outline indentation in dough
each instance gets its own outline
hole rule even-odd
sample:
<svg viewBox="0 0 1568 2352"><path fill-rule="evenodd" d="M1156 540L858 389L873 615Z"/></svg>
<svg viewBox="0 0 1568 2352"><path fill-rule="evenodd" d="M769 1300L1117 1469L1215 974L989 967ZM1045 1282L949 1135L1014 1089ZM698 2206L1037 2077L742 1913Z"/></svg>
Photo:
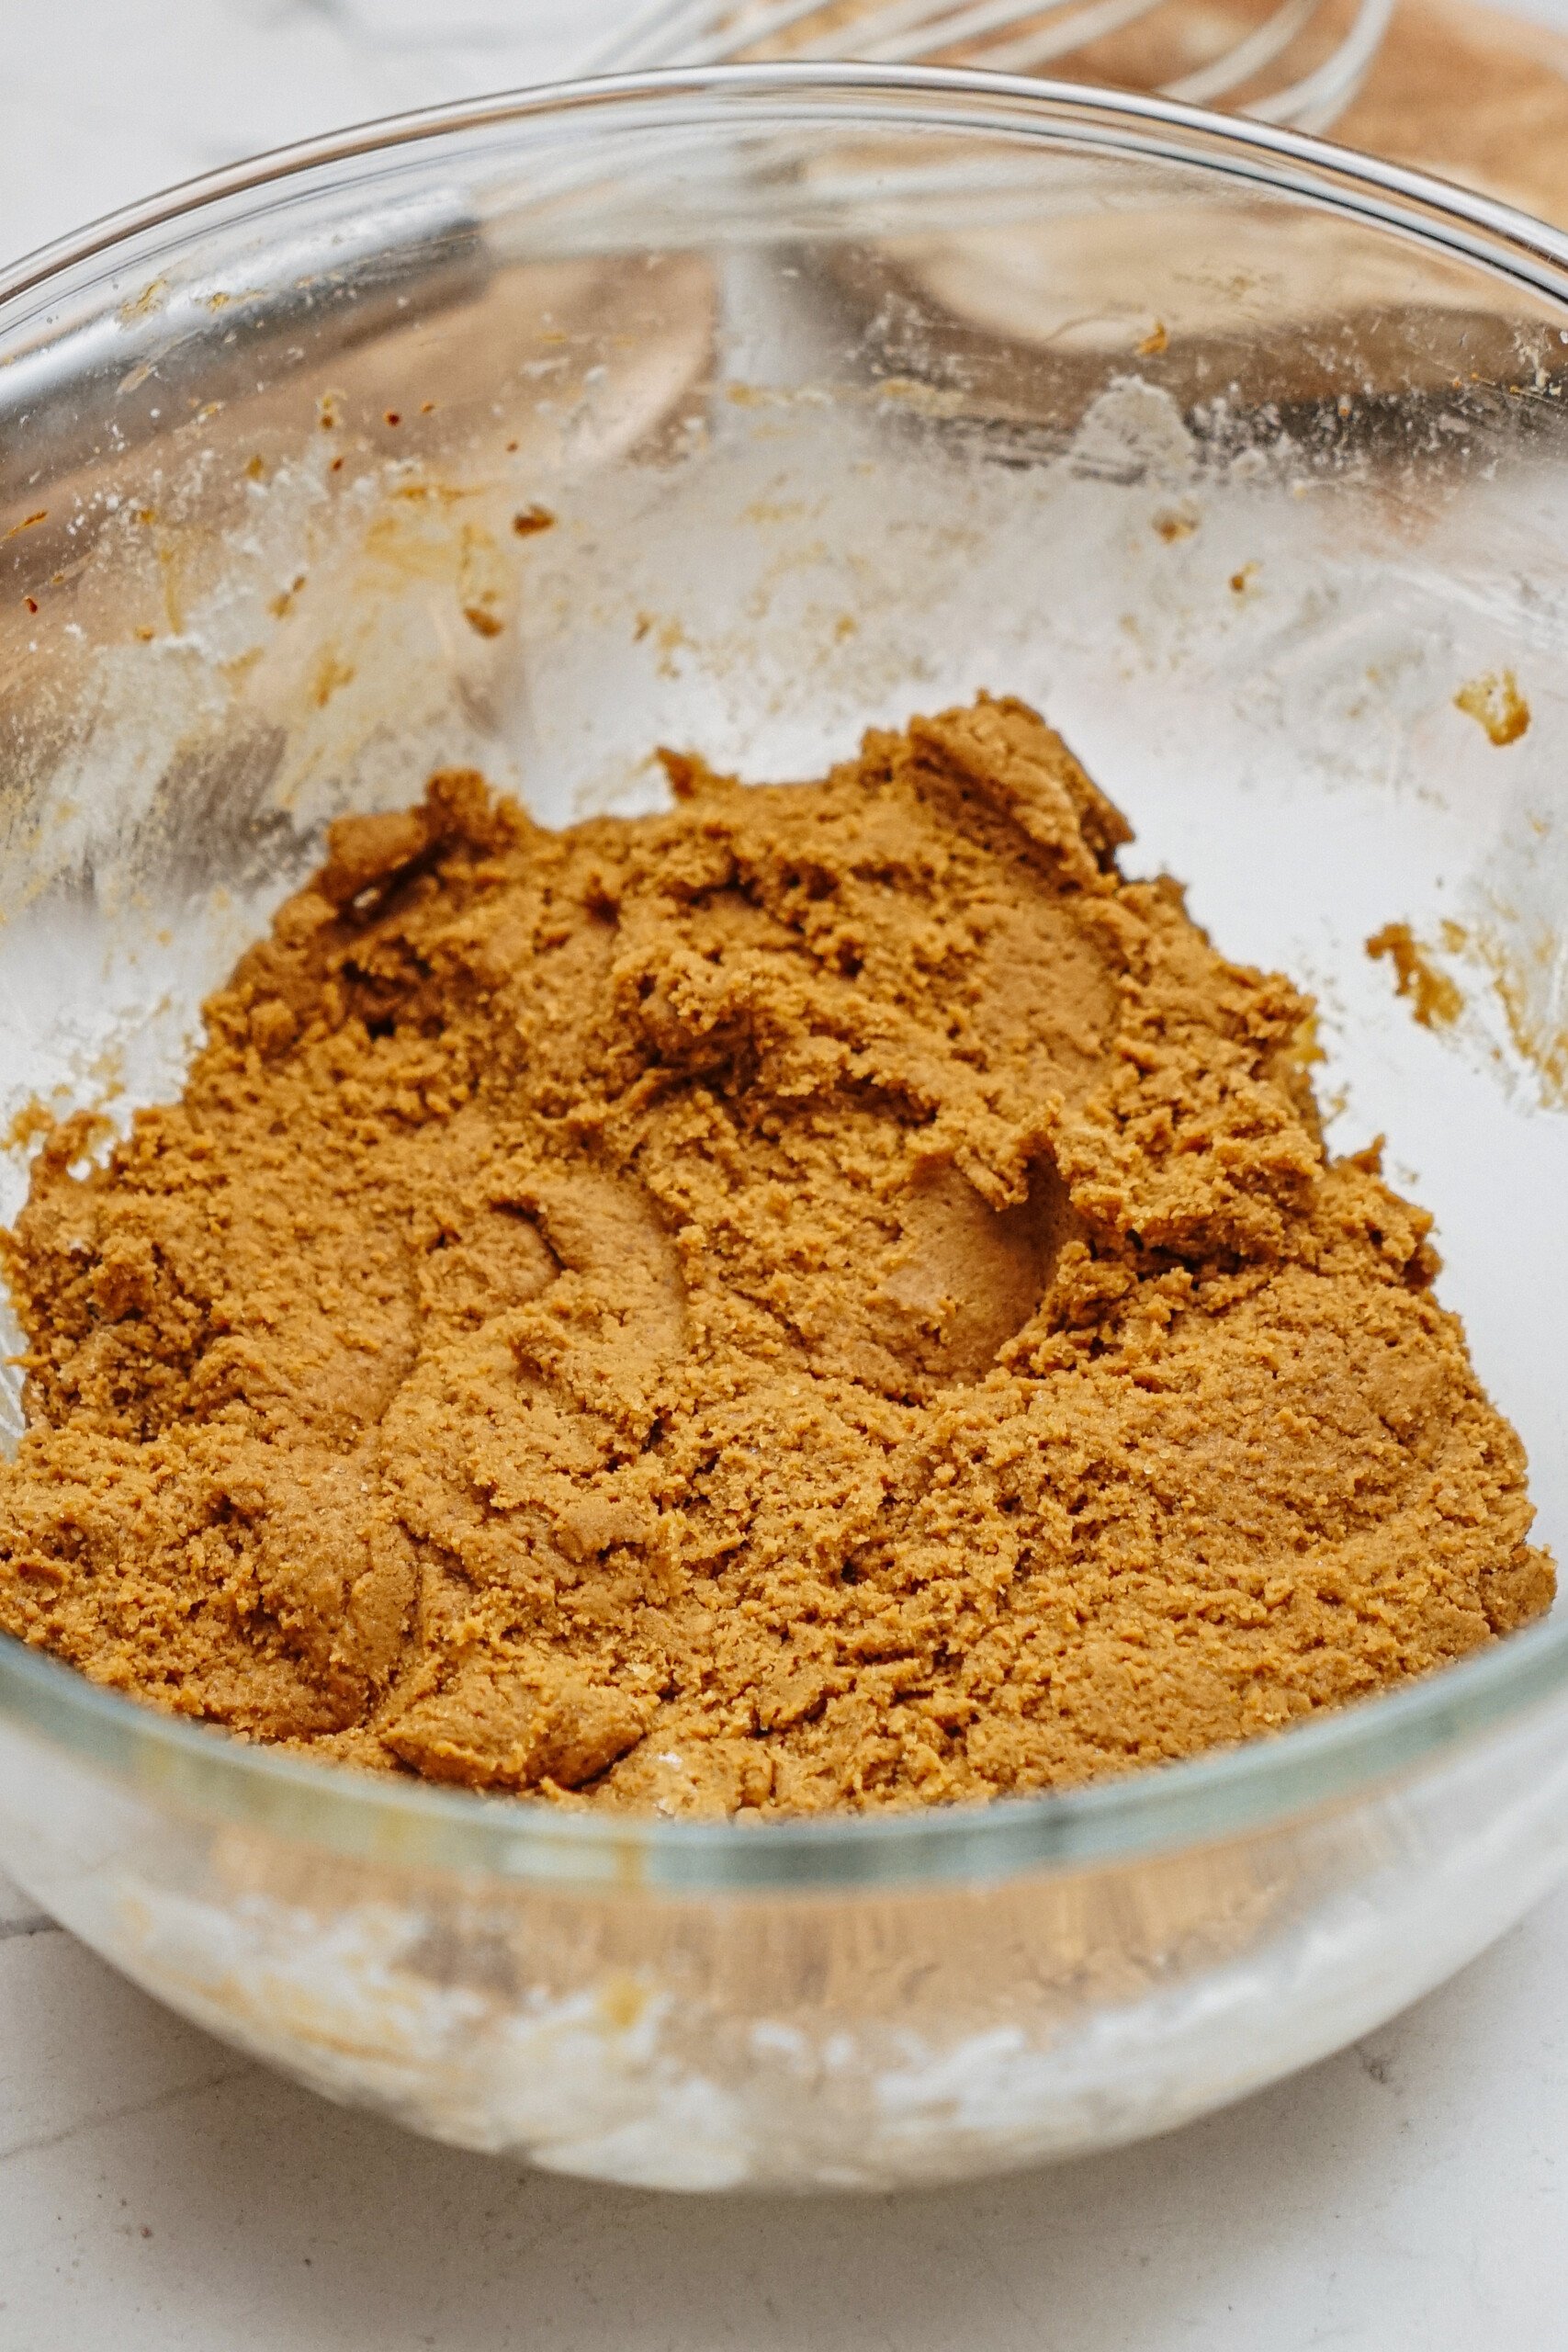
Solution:
<svg viewBox="0 0 1568 2352"><path fill-rule="evenodd" d="M972 1381L984 1374L1005 1343L1036 1313L1070 1223L1065 1189L1053 1163L1043 1159L1033 1166L1027 1200L998 1210L990 1206L951 1162L922 1167L900 1208L901 1238L889 1272L873 1295L873 1326L881 1342L910 1368L943 1381Z"/></svg>

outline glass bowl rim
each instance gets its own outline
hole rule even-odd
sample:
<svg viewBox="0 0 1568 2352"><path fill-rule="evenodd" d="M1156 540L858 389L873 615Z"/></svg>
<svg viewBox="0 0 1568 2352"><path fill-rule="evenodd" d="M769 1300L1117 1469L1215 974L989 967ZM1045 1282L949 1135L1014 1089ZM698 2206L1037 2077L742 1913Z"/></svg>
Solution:
<svg viewBox="0 0 1568 2352"><path fill-rule="evenodd" d="M525 1799L493 1797L312 1762L141 1704L0 1634L0 1719L152 1801L378 1863L558 1886L647 1887L693 1894L786 1888L806 1892L1087 1868L1268 1828L1335 1803L1351 1802L1547 1704L1568 1687L1568 1615L1533 1626L1415 1683L1260 1740L1073 1790L967 1805L753 1821L698 1821L582 1811ZM1266 187L1503 275L1568 306L1568 236L1506 205L1319 139L1138 95L963 69L781 63L649 72L561 82L386 117L245 160L111 213L0 271L0 334L16 302L143 235L327 166L376 163L415 142L603 107L611 122L637 107L678 120L681 102L801 107L884 104L888 123L1088 141Z"/></svg>

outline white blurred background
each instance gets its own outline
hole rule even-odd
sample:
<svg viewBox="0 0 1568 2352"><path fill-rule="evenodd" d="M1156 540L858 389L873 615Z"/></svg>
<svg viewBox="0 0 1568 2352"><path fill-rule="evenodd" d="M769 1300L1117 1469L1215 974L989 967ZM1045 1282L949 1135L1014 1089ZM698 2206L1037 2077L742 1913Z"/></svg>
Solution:
<svg viewBox="0 0 1568 2352"><path fill-rule="evenodd" d="M225 163L356 120L567 74L581 67L629 12L632 0L0 0L0 261L9 260L116 207Z"/></svg>

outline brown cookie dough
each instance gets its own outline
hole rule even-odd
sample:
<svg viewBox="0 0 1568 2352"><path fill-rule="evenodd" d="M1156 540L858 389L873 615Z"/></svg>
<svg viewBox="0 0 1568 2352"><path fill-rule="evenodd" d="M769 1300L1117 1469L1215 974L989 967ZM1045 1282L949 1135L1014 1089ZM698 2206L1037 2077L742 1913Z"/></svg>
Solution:
<svg viewBox="0 0 1568 2352"><path fill-rule="evenodd" d="M1235 1741L1442 1665L1548 1606L1551 1563L1531 1546L1522 1447L1477 1386L1458 1321L1434 1301L1427 1217L1386 1189L1372 1157L1325 1159L1305 1072L1310 1007L1284 980L1224 962L1188 918L1176 885L1120 878L1123 820L1024 705L987 699L867 741L823 783L747 789L671 756L672 814L545 832L468 774L437 776L417 810L339 823L326 865L215 998L182 1101L141 1114L102 1169L76 1176L86 1136L66 1126L45 1146L6 1261L28 1335L28 1435L0 1479L0 1624L153 1703L316 1754L482 1786L682 1813L931 1802L1063 1785Z"/></svg>

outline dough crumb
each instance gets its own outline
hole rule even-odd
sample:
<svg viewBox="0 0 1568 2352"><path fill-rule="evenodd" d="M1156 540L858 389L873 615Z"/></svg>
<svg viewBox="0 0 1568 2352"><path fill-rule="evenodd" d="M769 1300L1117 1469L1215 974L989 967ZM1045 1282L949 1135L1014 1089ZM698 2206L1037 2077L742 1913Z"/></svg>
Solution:
<svg viewBox="0 0 1568 2352"><path fill-rule="evenodd" d="M1366 955L1374 961L1387 957L1393 963L1395 995L1410 1001L1415 1021L1427 1028L1452 1025L1464 1010L1464 998L1456 982L1432 960L1407 923L1395 922L1386 924L1366 940Z"/></svg>
<svg viewBox="0 0 1568 2352"><path fill-rule="evenodd" d="M1495 747L1506 747L1523 736L1530 725L1531 712L1511 669L1486 674L1464 684L1453 695L1454 707L1477 721Z"/></svg>

